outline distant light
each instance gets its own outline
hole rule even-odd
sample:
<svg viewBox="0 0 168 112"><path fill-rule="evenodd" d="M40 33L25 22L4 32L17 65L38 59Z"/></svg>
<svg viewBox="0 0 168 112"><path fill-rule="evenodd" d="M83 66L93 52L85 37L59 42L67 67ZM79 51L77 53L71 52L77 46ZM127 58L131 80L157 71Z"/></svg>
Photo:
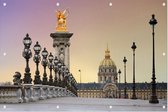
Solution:
<svg viewBox="0 0 168 112"><path fill-rule="evenodd" d="M112 3L110 1L109 6L112 6Z"/></svg>
<svg viewBox="0 0 168 112"><path fill-rule="evenodd" d="M7 5L4 1L3 6L5 7Z"/></svg>
<svg viewBox="0 0 168 112"><path fill-rule="evenodd" d="M57 105L56 108L59 109L59 105Z"/></svg>
<svg viewBox="0 0 168 112"><path fill-rule="evenodd" d="M164 110L166 108L164 104L163 107Z"/></svg>
<svg viewBox="0 0 168 112"><path fill-rule="evenodd" d="M58 2L57 1L56 6L60 6L60 3Z"/></svg>
<svg viewBox="0 0 168 112"><path fill-rule="evenodd" d="M3 55L6 56L8 54L4 52Z"/></svg>
<svg viewBox="0 0 168 112"><path fill-rule="evenodd" d="M6 105L4 105L3 108L6 109Z"/></svg>
<svg viewBox="0 0 168 112"><path fill-rule="evenodd" d="M164 2L163 1L162 6L166 6L166 3Z"/></svg>
<svg viewBox="0 0 168 112"><path fill-rule="evenodd" d="M161 54L164 56L167 54L164 52Z"/></svg>
<svg viewBox="0 0 168 112"><path fill-rule="evenodd" d="M109 106L110 110L112 107L113 106Z"/></svg>

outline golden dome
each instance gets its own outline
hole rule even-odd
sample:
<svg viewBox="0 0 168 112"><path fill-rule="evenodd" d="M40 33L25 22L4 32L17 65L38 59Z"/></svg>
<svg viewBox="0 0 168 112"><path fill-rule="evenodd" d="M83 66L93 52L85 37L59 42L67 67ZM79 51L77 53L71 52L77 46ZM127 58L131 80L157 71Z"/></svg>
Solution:
<svg viewBox="0 0 168 112"><path fill-rule="evenodd" d="M108 46L107 49L105 52L105 59L102 60L100 64L100 66L108 67L112 66L116 66L114 62L110 57L110 51L108 50Z"/></svg>

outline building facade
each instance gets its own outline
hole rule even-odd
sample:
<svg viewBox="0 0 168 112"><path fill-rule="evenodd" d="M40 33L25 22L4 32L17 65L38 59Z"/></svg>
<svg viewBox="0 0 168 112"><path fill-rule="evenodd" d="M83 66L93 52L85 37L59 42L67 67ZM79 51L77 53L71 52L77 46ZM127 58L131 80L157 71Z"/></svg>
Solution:
<svg viewBox="0 0 168 112"><path fill-rule="evenodd" d="M124 98L124 83L118 84L119 88L118 87L118 91L114 91L116 90L113 88L117 87L115 86L111 83L104 83L106 84L100 83L81 83L83 84L78 84L78 97L93 98L119 98L119 94L121 94L121 98ZM147 100L150 98L151 90L151 83L136 83L136 96L138 99L142 99ZM158 99L167 99L167 83L163 83L163 82L161 83L157 83L157 93ZM132 83L127 83L127 95L129 99L132 97Z"/></svg>
<svg viewBox="0 0 168 112"><path fill-rule="evenodd" d="M107 47L107 49L105 52L105 57L100 63L98 73L98 83L92 82L94 83L78 83L77 88L78 86L78 92L77 90L78 96L78 97L93 98L124 98L124 83L118 83L117 78L117 68L114 62L110 57L110 52ZM150 98L151 90L151 83L143 82L145 83L136 83L136 96L138 99L142 99L147 100ZM167 83L163 83L163 82L161 83L157 83L157 95L159 99L167 99ZM130 98L132 97L132 88L133 84L128 82L126 87L127 89L127 97Z"/></svg>

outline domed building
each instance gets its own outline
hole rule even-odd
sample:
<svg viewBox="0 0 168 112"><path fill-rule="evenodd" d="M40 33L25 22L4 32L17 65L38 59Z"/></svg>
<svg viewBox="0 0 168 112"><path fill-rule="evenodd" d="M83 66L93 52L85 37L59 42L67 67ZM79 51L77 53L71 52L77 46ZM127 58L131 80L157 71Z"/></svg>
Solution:
<svg viewBox="0 0 168 112"><path fill-rule="evenodd" d="M83 97L87 97L104 98L115 98L117 97L117 93L118 89L116 85L117 83L117 68L114 62L110 57L110 52L107 46L107 49L105 51L105 57L100 63L98 71L98 83L86 83L78 84L78 90L79 88L78 93L79 93L78 96Z"/></svg>
<svg viewBox="0 0 168 112"><path fill-rule="evenodd" d="M105 52L105 57L101 62L99 67L98 78L98 83L117 83L117 79L116 81L117 77L117 68L114 62L110 57L110 51L108 50L108 46L107 49Z"/></svg>
<svg viewBox="0 0 168 112"><path fill-rule="evenodd" d="M107 48L105 51L105 58L101 61L99 66L98 69L98 83L93 82L91 83L79 83L77 84L78 92L77 90L78 96L78 97L93 98L124 98L124 90L125 84L123 83L118 83L117 78L118 77L117 68L114 62L110 57L110 52L107 46ZM142 99L147 100L150 98L151 88L150 89L151 84L146 82L144 83L136 83L136 95L138 99ZM167 99L167 83L157 83L157 90L158 98L163 99ZM132 97L132 83L127 83L126 87L127 89L127 97L130 98Z"/></svg>

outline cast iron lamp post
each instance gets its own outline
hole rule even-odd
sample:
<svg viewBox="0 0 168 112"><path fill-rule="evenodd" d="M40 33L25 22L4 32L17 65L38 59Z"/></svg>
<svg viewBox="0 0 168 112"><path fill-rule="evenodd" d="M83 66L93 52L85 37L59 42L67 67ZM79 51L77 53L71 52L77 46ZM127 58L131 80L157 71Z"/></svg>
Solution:
<svg viewBox="0 0 168 112"><path fill-rule="evenodd" d="M124 91L124 98L127 98L127 93L125 92L127 92L126 88L127 90L126 86L126 82L127 84L126 79L126 64L127 60L125 56L123 60L124 64L124 80L125 84Z"/></svg>
<svg viewBox="0 0 168 112"><path fill-rule="evenodd" d="M24 51L23 51L22 55L26 60L26 66L23 80L24 84L31 84L32 80L29 66L29 60L32 56L32 53L30 49L30 46L32 42L31 39L27 33L26 36L23 40L24 47Z"/></svg>
<svg viewBox="0 0 168 112"><path fill-rule="evenodd" d="M58 81L58 86L62 87L61 86L61 74L62 70L61 72L62 68L61 70L62 63L59 61L57 65L58 65L58 76L59 74Z"/></svg>
<svg viewBox="0 0 168 112"><path fill-rule="evenodd" d="M50 86L54 85L53 84L52 70L53 68L53 60L54 58L51 52L50 53L48 57L49 63L48 62L48 67L50 70L49 83Z"/></svg>
<svg viewBox="0 0 168 112"><path fill-rule="evenodd" d="M118 88L118 73L116 76L116 85ZM118 93L116 88L116 99L118 97L117 94Z"/></svg>
<svg viewBox="0 0 168 112"><path fill-rule="evenodd" d="M151 96L149 102L150 103L159 103L156 93L156 83L155 78L156 80L155 73L155 44L154 35L155 35L154 31L154 27L157 23L157 19L156 21L155 16L153 13L151 20L150 19L149 23L152 27L152 31L153 41L153 62L152 77L152 83L151 81L152 87L152 91Z"/></svg>
<svg viewBox="0 0 168 112"><path fill-rule="evenodd" d="M58 62L59 62L56 56L55 55L54 64L54 69L55 75L54 82L54 86L58 86L58 80L57 76L58 70Z"/></svg>
<svg viewBox="0 0 168 112"><path fill-rule="evenodd" d="M48 64L47 58L48 54L47 50L46 49L45 47L44 49L41 54L42 54L43 58L42 61L42 65L44 68L43 79L42 83L43 85L47 85L48 83L47 78L46 67Z"/></svg>
<svg viewBox="0 0 168 112"><path fill-rule="evenodd" d="M66 70L65 72L66 68L66 67L64 63L63 63L61 67L62 71L61 69L62 73L62 81L61 79L62 85L61 83L62 87L65 87L64 79L65 77L64 78L65 74Z"/></svg>
<svg viewBox="0 0 168 112"><path fill-rule="evenodd" d="M70 85L71 87L70 83L71 79L70 77L71 73L69 72L68 71L67 83L67 89L70 90Z"/></svg>
<svg viewBox="0 0 168 112"><path fill-rule="evenodd" d="M33 50L34 48L35 54L33 59L36 64L36 73L35 71L36 76L35 74L34 84L41 84L41 82L40 75L38 74L40 74L38 66L41 59L40 55L39 54L41 50L41 46L39 44L37 40L36 45L35 43Z"/></svg>
<svg viewBox="0 0 168 112"><path fill-rule="evenodd" d="M135 87L135 49L137 48L135 44L135 42L133 42L133 44L131 48L133 49L133 85L132 89L133 89L132 99L138 99L136 98Z"/></svg>
<svg viewBox="0 0 168 112"><path fill-rule="evenodd" d="M121 94L120 85L120 76L121 72L120 68L118 72L119 76L119 87L118 85L119 93L119 98L121 98Z"/></svg>
<svg viewBox="0 0 168 112"><path fill-rule="evenodd" d="M65 70L65 73L63 81L65 86L63 87L67 88L68 87L68 83L69 71L67 67Z"/></svg>

